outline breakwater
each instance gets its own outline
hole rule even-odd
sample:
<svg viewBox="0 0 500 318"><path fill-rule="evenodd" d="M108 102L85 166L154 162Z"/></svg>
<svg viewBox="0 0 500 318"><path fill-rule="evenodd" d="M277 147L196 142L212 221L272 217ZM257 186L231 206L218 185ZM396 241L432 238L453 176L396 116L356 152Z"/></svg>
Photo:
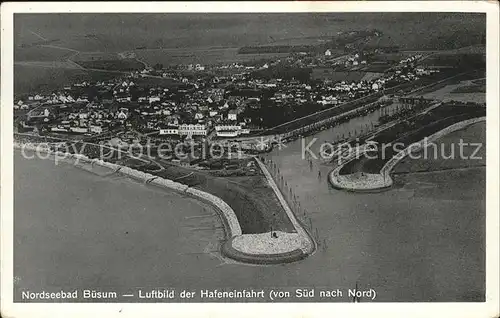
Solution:
<svg viewBox="0 0 500 318"><path fill-rule="evenodd" d="M384 189L393 186L393 181L391 174L393 168L404 158L410 154L419 151L424 148L425 144L435 141L444 136L453 132L463 129L468 126L486 120L486 117L479 117L458 122L447 127L417 142L413 143L398 153L386 162L378 174L358 172L347 175L341 175L340 172L343 167L350 162L364 155L370 149L365 145L359 146L348 154L345 160L332 171L329 175L329 181L332 186L336 188L351 191L367 191Z"/></svg>

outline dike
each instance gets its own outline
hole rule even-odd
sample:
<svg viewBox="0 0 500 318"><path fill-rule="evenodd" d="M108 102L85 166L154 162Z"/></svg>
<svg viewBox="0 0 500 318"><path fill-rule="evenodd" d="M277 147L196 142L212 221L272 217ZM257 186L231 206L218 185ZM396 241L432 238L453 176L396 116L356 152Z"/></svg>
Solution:
<svg viewBox="0 0 500 318"><path fill-rule="evenodd" d="M184 195L187 195L210 205L216 210L224 226L226 239L220 248L222 254L227 257L240 262L263 265L268 265L294 262L303 259L314 251L314 243L307 233L298 223L290 209L284 200L279 190L276 194L284 206L285 211L290 218L296 229L301 243L292 245L281 244L279 252L274 251L277 249L270 249L263 252L260 246L252 246L252 244L261 244L253 240L254 234L243 234L234 210L224 201L218 197L211 194L168 179L166 179L125 166L115 164L98 159L92 159L84 155L51 150L49 147L43 147L36 143L30 143L14 141L14 148L21 149L21 148L50 154L56 157L60 160L67 159L88 163L109 169L114 172L122 174L139 181L166 189L173 190ZM251 244L242 249L235 248L232 243L236 240L242 240ZM269 234L269 246L276 241ZM269 178L267 169L262 169L268 178ZM286 250L283 251L283 245L286 245ZM259 165L263 166L262 162L258 161ZM288 241L296 242L293 239Z"/></svg>

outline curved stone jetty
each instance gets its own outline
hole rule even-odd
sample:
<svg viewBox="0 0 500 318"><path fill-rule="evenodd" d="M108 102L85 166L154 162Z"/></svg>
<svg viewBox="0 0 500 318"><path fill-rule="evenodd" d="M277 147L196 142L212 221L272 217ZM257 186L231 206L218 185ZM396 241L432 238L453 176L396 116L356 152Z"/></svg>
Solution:
<svg viewBox="0 0 500 318"><path fill-rule="evenodd" d="M331 185L336 188L351 191L369 191L385 189L393 186L393 180L391 176L391 171L400 161L411 153L421 150L426 142L432 142L446 135L464 128L470 125L486 120L486 117L479 117L462 121L449 126L425 138L418 142L412 144L398 153L388 161L384 165L378 174L374 174L359 172L347 175L340 175L341 169L348 163L356 159L367 151L366 145L359 146L356 150L351 152L341 164L331 171L328 178Z"/></svg>

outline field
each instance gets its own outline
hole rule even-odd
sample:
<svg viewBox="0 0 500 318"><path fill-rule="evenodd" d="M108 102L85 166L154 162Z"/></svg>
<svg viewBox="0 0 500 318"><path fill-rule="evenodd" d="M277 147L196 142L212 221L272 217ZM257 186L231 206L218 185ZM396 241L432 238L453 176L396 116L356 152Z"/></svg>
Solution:
<svg viewBox="0 0 500 318"><path fill-rule="evenodd" d="M345 82L359 81L364 78L367 74L366 72L352 71L353 72L345 71L336 71L330 68L313 68L311 76L312 79L329 80L334 81L332 82L347 81Z"/></svg>
<svg viewBox="0 0 500 318"><path fill-rule="evenodd" d="M45 93L60 88L69 82L75 80L86 77L86 72L78 69L72 69L39 67L16 65L14 67L14 90L16 95L28 94L34 92L38 92ZM50 78L50 82L46 80Z"/></svg>
<svg viewBox="0 0 500 318"><path fill-rule="evenodd" d="M116 74L112 74L104 72L100 72L88 71L75 68L49 67L26 65L14 65L14 91L16 96L19 96L37 93L48 93L62 88L63 86L76 81L91 80L104 80L116 77Z"/></svg>
<svg viewBox="0 0 500 318"><path fill-rule="evenodd" d="M426 152L422 151L418 152L419 158L415 159L407 157L400 161L393 170L393 174L400 174L426 172L477 167L484 167L486 164L486 127L484 122L480 122L469 126L462 130L451 133L434 142L436 146L435 150L430 145ZM445 159L440 156L434 156L435 151L439 151L443 148L446 155L454 154L453 158ZM460 156L459 143L461 139L465 145L463 148L463 157ZM479 148L471 144L480 144Z"/></svg>
<svg viewBox="0 0 500 318"><path fill-rule="evenodd" d="M67 60L70 56L75 55L73 51L48 47L35 46L35 47L24 48L16 47L14 50L14 62L23 61L63 61Z"/></svg>
<svg viewBox="0 0 500 318"><path fill-rule="evenodd" d="M383 73L377 72L365 72L365 74L361 80L364 81L373 81L383 76Z"/></svg>
<svg viewBox="0 0 500 318"><path fill-rule="evenodd" d="M177 86L182 85L182 83L176 82L172 79L168 78L154 77L140 77L134 80L134 81L137 86L142 87L148 87L157 85L161 85L163 87L173 87Z"/></svg>
<svg viewBox="0 0 500 318"><path fill-rule="evenodd" d="M111 52L81 52L76 55L72 57L72 60L78 63L80 61L95 61L108 60L112 60L119 59L119 55L117 53Z"/></svg>
<svg viewBox="0 0 500 318"><path fill-rule="evenodd" d="M253 61L258 60L279 58L287 56L288 54L281 53L259 54L238 54L238 47L218 48L204 47L206 48L189 48L167 49L148 49L134 50L134 52L138 58L149 64L153 64L160 63L164 65L191 64L200 64L205 65L209 64L232 63L239 63L247 61Z"/></svg>
<svg viewBox="0 0 500 318"><path fill-rule="evenodd" d="M76 62L85 68L94 69L99 69L117 71L129 71L142 70L144 67L143 63L139 62L134 59L117 59L113 60L102 60L80 61Z"/></svg>

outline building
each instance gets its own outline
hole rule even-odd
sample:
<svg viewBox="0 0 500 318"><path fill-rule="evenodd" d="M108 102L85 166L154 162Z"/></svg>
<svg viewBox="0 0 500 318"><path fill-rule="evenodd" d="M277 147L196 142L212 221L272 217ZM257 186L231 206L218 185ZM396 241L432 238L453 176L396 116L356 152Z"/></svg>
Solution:
<svg viewBox="0 0 500 318"><path fill-rule="evenodd" d="M229 122L225 122L227 123L220 123L215 126L216 134L219 137L236 137L243 134L249 134L251 130L247 129L244 129L241 124L237 124Z"/></svg>
<svg viewBox="0 0 500 318"><path fill-rule="evenodd" d="M160 135L179 135L179 127L177 126L171 125L173 126L168 126L163 129L160 129L159 134Z"/></svg>
<svg viewBox="0 0 500 318"><path fill-rule="evenodd" d="M239 130L241 129L241 125L238 125L234 123L230 123L231 122L227 123L220 123L215 126L215 130L217 131L228 130Z"/></svg>
<svg viewBox="0 0 500 318"><path fill-rule="evenodd" d="M326 56L331 56L332 54L332 53L330 49L327 49L324 54Z"/></svg>
<svg viewBox="0 0 500 318"><path fill-rule="evenodd" d="M207 130L206 125L202 124L181 124L179 127L179 135L184 136L206 136L207 134Z"/></svg>

